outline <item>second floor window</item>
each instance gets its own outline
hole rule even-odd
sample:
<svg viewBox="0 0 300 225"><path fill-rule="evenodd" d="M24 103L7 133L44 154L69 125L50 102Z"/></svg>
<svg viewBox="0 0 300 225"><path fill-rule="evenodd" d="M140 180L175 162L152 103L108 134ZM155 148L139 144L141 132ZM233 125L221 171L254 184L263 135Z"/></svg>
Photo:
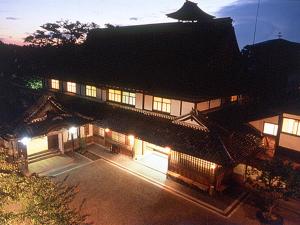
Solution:
<svg viewBox="0 0 300 225"><path fill-rule="evenodd" d="M71 82L67 82L67 91L69 92L76 93L76 83Z"/></svg>
<svg viewBox="0 0 300 225"><path fill-rule="evenodd" d="M298 120L286 118L283 118L282 132L283 132L295 135L300 136L300 121Z"/></svg>
<svg viewBox="0 0 300 225"><path fill-rule="evenodd" d="M121 92L120 90L110 89L109 90L109 99L110 101L121 102Z"/></svg>
<svg viewBox="0 0 300 225"><path fill-rule="evenodd" d="M264 126L263 133L276 136L277 134L278 129L278 125L276 124L268 123L264 123Z"/></svg>
<svg viewBox="0 0 300 225"><path fill-rule="evenodd" d="M95 97L96 97L96 87L92 86L86 85L86 96Z"/></svg>
<svg viewBox="0 0 300 225"><path fill-rule="evenodd" d="M230 97L230 101L232 102L236 102L238 100L238 96L236 95L234 95Z"/></svg>
<svg viewBox="0 0 300 225"><path fill-rule="evenodd" d="M132 105L136 106L135 105L136 97L135 93L126 92L122 92L122 103Z"/></svg>
<svg viewBox="0 0 300 225"><path fill-rule="evenodd" d="M51 79L51 88L54 89L59 89L59 80Z"/></svg>
<svg viewBox="0 0 300 225"><path fill-rule="evenodd" d="M153 104L153 110L160 111L168 113L170 113L171 105L171 100L169 99L167 99L159 97L154 97Z"/></svg>

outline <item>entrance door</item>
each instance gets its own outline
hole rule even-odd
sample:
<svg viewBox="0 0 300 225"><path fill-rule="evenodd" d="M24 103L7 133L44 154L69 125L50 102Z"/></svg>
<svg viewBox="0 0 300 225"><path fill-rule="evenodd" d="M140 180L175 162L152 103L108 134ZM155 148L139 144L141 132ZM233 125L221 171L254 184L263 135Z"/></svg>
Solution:
<svg viewBox="0 0 300 225"><path fill-rule="evenodd" d="M146 142L144 142L143 145L144 154L142 158L139 161L143 163L145 165L149 167L165 174L167 173L168 165L168 155L166 152L165 148Z"/></svg>
<svg viewBox="0 0 300 225"><path fill-rule="evenodd" d="M44 137L34 138L29 141L27 145L27 154L30 155L38 153L44 151L48 149L48 143L47 136Z"/></svg>
<svg viewBox="0 0 300 225"><path fill-rule="evenodd" d="M50 135L52 136L48 136L48 149L57 150L59 147L58 139L58 135Z"/></svg>

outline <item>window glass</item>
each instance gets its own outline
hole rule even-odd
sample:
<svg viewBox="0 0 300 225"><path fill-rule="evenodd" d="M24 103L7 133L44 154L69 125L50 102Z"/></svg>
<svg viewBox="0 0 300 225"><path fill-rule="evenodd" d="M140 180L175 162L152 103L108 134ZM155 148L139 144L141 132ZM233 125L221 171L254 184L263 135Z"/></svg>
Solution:
<svg viewBox="0 0 300 225"><path fill-rule="evenodd" d="M67 82L67 91L72 93L76 93L76 83L71 82Z"/></svg>
<svg viewBox="0 0 300 225"><path fill-rule="evenodd" d="M92 86L86 85L86 95L92 97L96 97L96 87Z"/></svg>
<svg viewBox="0 0 300 225"><path fill-rule="evenodd" d="M154 97L153 102L153 109L157 111L160 111L170 113L171 100L169 99L167 99L159 97Z"/></svg>
<svg viewBox="0 0 300 225"><path fill-rule="evenodd" d="M59 89L59 80L52 79L51 82L51 88L55 89Z"/></svg>
<svg viewBox="0 0 300 225"><path fill-rule="evenodd" d="M110 101L121 102L121 92L120 90L110 89L109 90L109 99Z"/></svg>
<svg viewBox="0 0 300 225"><path fill-rule="evenodd" d="M113 140L122 144L126 144L125 143L126 136L123 134L112 131L112 140Z"/></svg>
<svg viewBox="0 0 300 225"><path fill-rule="evenodd" d="M283 119L282 132L285 132L290 134L299 135L300 137L300 125L299 121L294 119L285 118Z"/></svg>
<svg viewBox="0 0 300 225"><path fill-rule="evenodd" d="M136 98L135 93L127 92L122 92L122 103L131 105L135 105Z"/></svg>
<svg viewBox="0 0 300 225"><path fill-rule="evenodd" d="M270 123L264 123L264 128L263 132L266 134L268 134L276 136L277 134L278 129L278 125Z"/></svg>

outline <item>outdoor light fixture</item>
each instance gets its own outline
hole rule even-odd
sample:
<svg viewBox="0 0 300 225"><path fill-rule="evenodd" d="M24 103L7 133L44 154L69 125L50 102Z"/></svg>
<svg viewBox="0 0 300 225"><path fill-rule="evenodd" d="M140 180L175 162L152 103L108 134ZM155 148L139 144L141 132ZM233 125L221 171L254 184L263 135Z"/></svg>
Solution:
<svg viewBox="0 0 300 225"><path fill-rule="evenodd" d="M110 130L109 128L105 128L105 132L107 133L111 131Z"/></svg>
<svg viewBox="0 0 300 225"><path fill-rule="evenodd" d="M23 137L20 141L23 145L27 146L27 145L31 139L28 137Z"/></svg>
<svg viewBox="0 0 300 225"><path fill-rule="evenodd" d="M135 138L133 135L129 135L128 137L130 145L132 145L133 147Z"/></svg>
<svg viewBox="0 0 300 225"><path fill-rule="evenodd" d="M69 133L74 135L75 134L77 133L77 128L76 127L73 127L69 128Z"/></svg>

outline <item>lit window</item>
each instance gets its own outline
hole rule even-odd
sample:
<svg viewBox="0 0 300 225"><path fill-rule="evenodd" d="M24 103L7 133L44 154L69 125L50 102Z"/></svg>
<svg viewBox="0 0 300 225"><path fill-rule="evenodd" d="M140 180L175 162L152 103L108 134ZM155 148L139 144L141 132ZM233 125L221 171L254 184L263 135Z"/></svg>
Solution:
<svg viewBox="0 0 300 225"><path fill-rule="evenodd" d="M230 101L232 102L236 102L238 100L238 96L237 95L233 95L232 97L231 95Z"/></svg>
<svg viewBox="0 0 300 225"><path fill-rule="evenodd" d="M105 131L103 128L99 128L99 135L103 137L104 137Z"/></svg>
<svg viewBox="0 0 300 225"><path fill-rule="evenodd" d="M78 128L74 128L74 131L73 129L69 129L68 132L68 140L72 140L72 136L73 134L73 139L77 139L78 137Z"/></svg>
<svg viewBox="0 0 300 225"><path fill-rule="evenodd" d="M171 100L169 99L167 99L159 97L154 97L153 104L153 110L165 112L170 113Z"/></svg>
<svg viewBox="0 0 300 225"><path fill-rule="evenodd" d="M300 136L300 122L298 120L285 118L283 120L282 132L287 132L285 133L293 134L299 136Z"/></svg>
<svg viewBox="0 0 300 225"><path fill-rule="evenodd" d="M59 80L51 79L51 88L54 89L59 89Z"/></svg>
<svg viewBox="0 0 300 225"><path fill-rule="evenodd" d="M96 87L92 86L86 85L86 96L95 97L96 97Z"/></svg>
<svg viewBox="0 0 300 225"><path fill-rule="evenodd" d="M122 144L125 144L126 136L123 134L115 132L112 131L112 140Z"/></svg>
<svg viewBox="0 0 300 225"><path fill-rule="evenodd" d="M67 91L69 92L76 93L76 83L71 82L67 82Z"/></svg>
<svg viewBox="0 0 300 225"><path fill-rule="evenodd" d="M126 92L122 92L122 103L131 105L135 105L136 97L135 93Z"/></svg>
<svg viewBox="0 0 300 225"><path fill-rule="evenodd" d="M110 101L121 102L121 91L119 90L109 89L109 99Z"/></svg>
<svg viewBox="0 0 300 225"><path fill-rule="evenodd" d="M277 134L278 129L278 125L270 123L264 123L264 128L263 133L276 136Z"/></svg>

